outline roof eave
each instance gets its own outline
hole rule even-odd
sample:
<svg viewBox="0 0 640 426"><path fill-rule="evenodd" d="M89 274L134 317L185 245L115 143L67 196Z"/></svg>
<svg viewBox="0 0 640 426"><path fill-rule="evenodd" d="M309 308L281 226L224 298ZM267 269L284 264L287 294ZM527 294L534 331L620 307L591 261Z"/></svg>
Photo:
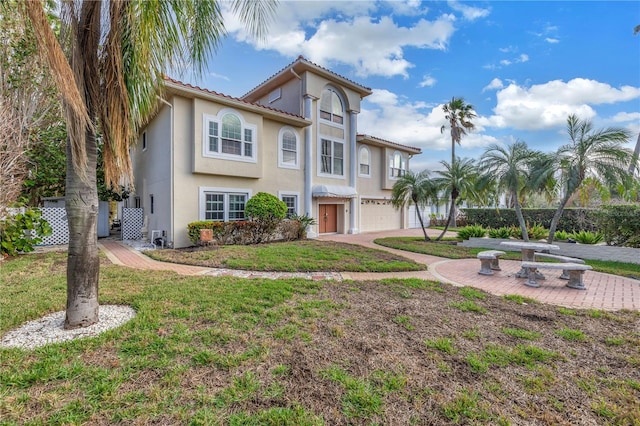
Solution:
<svg viewBox="0 0 640 426"><path fill-rule="evenodd" d="M413 155L421 154L422 152L421 148L413 147L382 139L370 135L362 134L358 134L356 138L358 142L364 142L368 144L378 146L385 147L394 148L405 151Z"/></svg>

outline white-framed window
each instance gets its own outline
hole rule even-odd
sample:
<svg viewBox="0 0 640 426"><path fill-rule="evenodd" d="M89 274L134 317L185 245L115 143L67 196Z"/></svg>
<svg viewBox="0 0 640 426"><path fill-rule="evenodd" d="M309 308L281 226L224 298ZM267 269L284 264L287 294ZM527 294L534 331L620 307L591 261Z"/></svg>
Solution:
<svg viewBox="0 0 640 426"><path fill-rule="evenodd" d="M277 88L270 93L268 97L268 102L270 103L274 102L282 97L282 90L281 88Z"/></svg>
<svg viewBox="0 0 640 426"><path fill-rule="evenodd" d="M325 175L344 176L344 142L321 138L320 149L320 173Z"/></svg>
<svg viewBox="0 0 640 426"><path fill-rule="evenodd" d="M390 177L395 178L400 177L405 175L406 171L406 161L400 152L395 152L390 159Z"/></svg>
<svg viewBox="0 0 640 426"><path fill-rule="evenodd" d="M371 177L371 155L370 150L365 146L360 147L358 156L359 160L359 167L358 172L359 176L366 177Z"/></svg>
<svg viewBox="0 0 640 426"><path fill-rule="evenodd" d="M344 125L344 109L342 101L336 90L331 88L328 88L322 91L320 102L320 119L328 121L341 126Z"/></svg>
<svg viewBox="0 0 640 426"><path fill-rule="evenodd" d="M289 218L299 214L299 192L289 192L279 191L278 194L279 198L287 205L287 210L286 217Z"/></svg>
<svg viewBox="0 0 640 426"><path fill-rule="evenodd" d="M286 168L299 169L299 138L298 133L291 128L287 127L284 127L280 130L278 138L279 142L278 166L282 168Z"/></svg>
<svg viewBox="0 0 640 426"><path fill-rule="evenodd" d="M200 220L225 221L223 222L245 220L245 205L251 195L251 191L246 189L200 187Z"/></svg>
<svg viewBox="0 0 640 426"><path fill-rule="evenodd" d="M231 109L223 109L215 116L204 114L203 125L203 156L208 157L222 158L239 161L256 162L257 154L257 126L246 123L241 114Z"/></svg>

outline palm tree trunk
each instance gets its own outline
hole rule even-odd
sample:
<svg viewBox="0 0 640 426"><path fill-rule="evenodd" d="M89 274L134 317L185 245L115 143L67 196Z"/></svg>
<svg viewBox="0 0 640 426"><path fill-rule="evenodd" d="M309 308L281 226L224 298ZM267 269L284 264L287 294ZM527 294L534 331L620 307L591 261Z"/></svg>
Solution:
<svg viewBox="0 0 640 426"><path fill-rule="evenodd" d="M549 235L547 241L550 245L553 243L557 226L562 215L564 209L570 198L572 194L568 192L562 199L558 208L554 214L550 226Z"/></svg>
<svg viewBox="0 0 640 426"><path fill-rule="evenodd" d="M518 200L518 198L517 193L513 193L513 197L515 201L515 210L516 214L521 230L523 241L529 241L527 227L526 228L526 223L523 217L521 206Z"/></svg>
<svg viewBox="0 0 640 426"><path fill-rule="evenodd" d="M637 139L637 140L632 158L629 167L628 172L633 175L635 171L638 166L638 162L640 155L640 132Z"/></svg>
<svg viewBox="0 0 640 426"><path fill-rule="evenodd" d="M67 271L67 301L64 328L69 329L89 326L98 322L98 298L99 260L97 242L97 230L98 200L96 180L96 170L97 148L95 138L91 131L87 130L86 139L87 161L86 180L82 179L73 166L72 154L68 142L67 149L66 207L69 231L69 241Z"/></svg>
<svg viewBox="0 0 640 426"><path fill-rule="evenodd" d="M453 189L451 192L452 202L448 222L448 226L456 228L456 208L454 200ZM453 134L454 128L452 125L452 158L451 165L452 171L454 168L454 163L456 158L455 155L455 140Z"/></svg>
<svg viewBox="0 0 640 426"><path fill-rule="evenodd" d="M426 231L421 213L418 204L414 202L414 203L418 217L424 236L425 241L431 241L426 232Z"/></svg>
<svg viewBox="0 0 640 426"><path fill-rule="evenodd" d="M436 241L440 241L442 239L449 228L452 220L452 215L455 211L455 206L456 198L452 193L451 206L449 213L449 216L444 229L441 234L437 237ZM455 223L455 219L453 219L454 225Z"/></svg>

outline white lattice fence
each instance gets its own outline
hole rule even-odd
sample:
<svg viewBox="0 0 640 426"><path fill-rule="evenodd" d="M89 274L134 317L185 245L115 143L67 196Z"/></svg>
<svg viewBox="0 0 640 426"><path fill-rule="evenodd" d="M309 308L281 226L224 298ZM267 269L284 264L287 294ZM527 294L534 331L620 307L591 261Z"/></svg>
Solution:
<svg viewBox="0 0 640 426"><path fill-rule="evenodd" d="M122 240L138 240L142 239L141 229L142 229L144 221L144 210L141 208L122 208L122 220L121 224L122 228Z"/></svg>
<svg viewBox="0 0 640 426"><path fill-rule="evenodd" d="M43 238L43 241L38 245L57 245L68 244L69 240L69 234L66 210L65 208L55 207L57 208L40 208L43 217L50 225L53 231L52 235Z"/></svg>

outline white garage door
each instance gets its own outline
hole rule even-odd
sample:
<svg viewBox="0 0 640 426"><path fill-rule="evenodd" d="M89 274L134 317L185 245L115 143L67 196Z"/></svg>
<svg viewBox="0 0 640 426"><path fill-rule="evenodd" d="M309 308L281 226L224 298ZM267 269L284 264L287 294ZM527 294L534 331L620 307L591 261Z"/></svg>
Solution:
<svg viewBox="0 0 640 426"><path fill-rule="evenodd" d="M390 202L382 200L371 200L363 199L361 202L361 224L360 228L361 232L367 232L398 229L401 229L402 219L402 211L394 208Z"/></svg>
<svg viewBox="0 0 640 426"><path fill-rule="evenodd" d="M408 212L408 228L420 228L420 223L415 205L410 205ZM427 227L429 226L429 221L431 212L431 208L428 206L421 209L422 219L424 222L424 226Z"/></svg>

